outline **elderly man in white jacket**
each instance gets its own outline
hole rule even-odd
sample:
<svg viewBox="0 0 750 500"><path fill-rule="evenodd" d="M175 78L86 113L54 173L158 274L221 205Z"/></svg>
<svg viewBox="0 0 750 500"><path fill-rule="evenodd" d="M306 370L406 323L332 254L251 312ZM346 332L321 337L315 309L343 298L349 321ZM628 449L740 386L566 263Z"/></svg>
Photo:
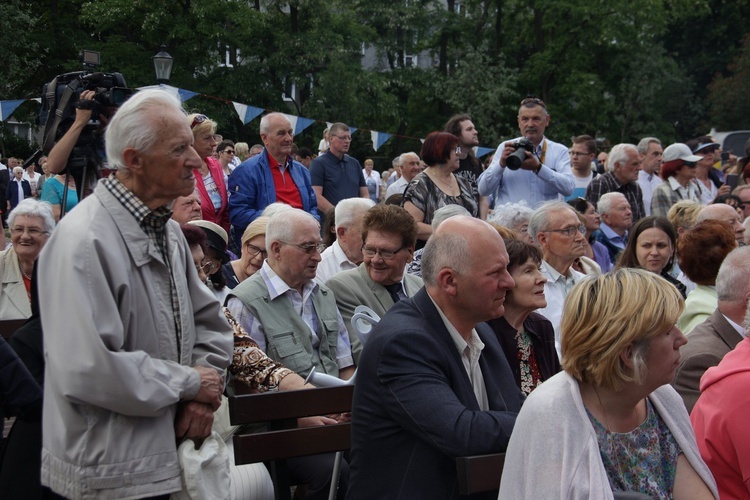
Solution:
<svg viewBox="0 0 750 500"><path fill-rule="evenodd" d="M43 426L42 483L67 498L136 498L165 496L182 488L175 444L182 438L201 438L210 435L214 410L220 405L223 371L231 362L232 336L227 322L220 316L220 305L198 277L189 248L167 206L174 198L192 193L195 181L193 171L201 162L192 145L193 137L178 99L161 90L145 90L128 100L111 120L106 133L107 157L117 172L97 185L95 191L61 220L39 261L40 304L45 340L46 363Z"/></svg>

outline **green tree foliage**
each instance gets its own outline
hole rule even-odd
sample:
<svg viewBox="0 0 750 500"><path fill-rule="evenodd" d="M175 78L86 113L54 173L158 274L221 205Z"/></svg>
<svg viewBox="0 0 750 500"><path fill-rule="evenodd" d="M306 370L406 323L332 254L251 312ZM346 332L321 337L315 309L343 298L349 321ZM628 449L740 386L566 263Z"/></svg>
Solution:
<svg viewBox="0 0 750 500"><path fill-rule="evenodd" d="M720 75L712 82L709 88L710 92L709 96L711 123L719 130L746 130L750 128L750 35L746 35L743 43L742 50L728 68L728 76L724 77Z"/></svg>

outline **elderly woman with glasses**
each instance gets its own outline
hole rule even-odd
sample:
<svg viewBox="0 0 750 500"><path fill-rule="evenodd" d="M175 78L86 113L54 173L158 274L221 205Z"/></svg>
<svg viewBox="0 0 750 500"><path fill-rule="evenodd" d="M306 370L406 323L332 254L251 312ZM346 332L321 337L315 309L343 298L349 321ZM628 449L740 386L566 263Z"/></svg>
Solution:
<svg viewBox="0 0 750 500"><path fill-rule="evenodd" d="M681 200L691 200L701 203L702 189L696 180L696 163L703 158L693 154L687 145L680 143L669 145L663 152L663 162L661 167L660 174L664 181L654 189L651 202L651 215L666 217L669 210L674 204Z"/></svg>
<svg viewBox="0 0 750 500"><path fill-rule="evenodd" d="M267 256L265 236L268 222L268 217L262 216L257 218L246 227L241 239L241 257L222 266L228 289L232 289L237 285L257 272L262 266L264 261Z"/></svg>
<svg viewBox="0 0 750 500"><path fill-rule="evenodd" d="M700 499L719 498L713 477L700 454L683 400L670 385L680 360L680 347L688 342L675 324L684 303L677 289L665 280L644 269L617 269L596 277L587 277L573 288L565 302L562 324L562 372L541 384L526 400L517 418L506 454L498 498L594 498L603 500L617 498Z"/></svg>
<svg viewBox="0 0 750 500"><path fill-rule="evenodd" d="M192 114L187 116L194 138L193 146L201 159L201 167L194 170L196 182L196 188L200 194L203 219L218 224L228 233L230 229L227 186L225 179L224 171L220 162L212 156L213 151L217 144L215 137L217 123L202 114Z"/></svg>
<svg viewBox="0 0 750 500"><path fill-rule="evenodd" d="M31 278L35 262L55 226L54 218L49 204L29 198L21 201L9 215L8 222L10 229L12 246L0 253L0 275L2 279L0 286L0 320L19 319L25 319L31 317Z"/></svg>
<svg viewBox="0 0 750 500"><path fill-rule="evenodd" d="M432 233L431 223L434 213L438 208L451 204L462 205L473 217L478 215L478 206L470 188L463 179L456 177L453 173L459 166L461 150L458 139L455 135L444 132L432 132L426 138L422 146L420 156L427 166L425 170L417 175L409 184L404 192L402 206L410 213L417 223L418 228L417 239L417 247L421 248Z"/></svg>

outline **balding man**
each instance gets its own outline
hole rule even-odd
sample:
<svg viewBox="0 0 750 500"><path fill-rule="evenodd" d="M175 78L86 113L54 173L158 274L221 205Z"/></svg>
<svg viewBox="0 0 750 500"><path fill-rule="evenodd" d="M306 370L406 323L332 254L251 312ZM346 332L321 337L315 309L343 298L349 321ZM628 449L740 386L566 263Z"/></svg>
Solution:
<svg viewBox="0 0 750 500"><path fill-rule="evenodd" d="M386 199L395 194L402 194L412 179L422 171L419 155L413 152L402 153L398 158L398 167L401 173L401 177L394 181L388 188L386 192Z"/></svg>
<svg viewBox="0 0 750 500"><path fill-rule="evenodd" d="M181 224L185 224L194 220L202 220L201 200L200 195L196 190L193 193L187 196L178 197L174 202L172 206L173 213L171 218Z"/></svg>
<svg viewBox="0 0 750 500"><path fill-rule="evenodd" d="M310 173L306 167L292 158L291 153L294 131L289 121L282 113L270 113L261 118L260 133L265 148L261 153L250 158L235 169L229 177L229 207L230 221L233 227L237 248L241 246L240 239L247 225L260 215L266 206L274 202L281 202L309 213L318 219L317 200L311 182Z"/></svg>
<svg viewBox="0 0 750 500"><path fill-rule="evenodd" d="M633 223L646 215L643 199L642 189L638 183L638 177L642 167L642 158L636 147L631 144L616 144L609 153L607 168L608 172L592 180L586 191L586 199L594 205L598 206L599 199L607 193L614 192L621 193L629 202Z"/></svg>
<svg viewBox="0 0 750 500"><path fill-rule="evenodd" d="M351 476L347 499L421 498L440 499L458 498L455 457L500 452L505 450L523 400L496 337L483 321L503 315L506 292L515 285L507 270L508 256L502 239L488 223L470 217L456 216L442 223L427 242L422 261L425 287L413 297L396 303L371 333L359 366L353 404L352 423Z"/></svg>
<svg viewBox="0 0 750 500"><path fill-rule="evenodd" d="M672 384L682 397L689 413L700 395L700 380L705 371L710 367L718 365L724 356L733 349L746 336L742 325L750 304L750 247L736 249L729 253L721 265L716 280L716 288L718 299L717 309L702 323L698 324L689 334L689 342L680 348L680 364Z"/></svg>
<svg viewBox="0 0 750 500"><path fill-rule="evenodd" d="M744 238L745 228L737 211L734 207L723 203L716 204L708 205L701 210L696 219L696 224L705 220L718 220L729 224L733 229L738 246L745 246Z"/></svg>

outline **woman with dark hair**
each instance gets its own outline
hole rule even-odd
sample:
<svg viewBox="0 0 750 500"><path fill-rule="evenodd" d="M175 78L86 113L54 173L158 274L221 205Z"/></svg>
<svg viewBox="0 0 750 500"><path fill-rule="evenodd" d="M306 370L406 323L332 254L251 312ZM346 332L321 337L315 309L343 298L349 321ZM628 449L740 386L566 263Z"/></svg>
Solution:
<svg viewBox="0 0 750 500"><path fill-rule="evenodd" d="M459 157L461 150L458 139L455 135L444 132L433 132L428 135L423 144L420 155L422 159L428 167L411 181L405 190L402 205L414 218L418 226L418 240L417 247L421 248L432 233L431 223L434 212L440 207L451 204L463 205L473 217L478 215L478 207L470 188L463 179L457 177L452 173L459 167Z"/></svg>
<svg viewBox="0 0 750 500"><path fill-rule="evenodd" d="M538 248L521 240L504 240L509 257L508 269L515 282L515 287L506 293L504 315L487 322L495 332L512 370L516 383L524 394L528 395L540 384L561 370L555 346L553 328L549 320L534 311L548 306L544 294L544 286L547 280L541 271L542 255Z"/></svg>
<svg viewBox="0 0 750 500"><path fill-rule="evenodd" d="M607 248L600 242L595 239L594 232L599 229L601 222L601 218L594 205L584 198L578 197L566 202L572 207L583 217L586 230L585 239L587 244L585 250L584 256L595 261L600 266L601 272L608 272L612 267L611 262Z"/></svg>
<svg viewBox="0 0 750 500"><path fill-rule="evenodd" d="M224 173L221 163L212 155L217 143L215 136L217 123L202 114L190 114L187 118L194 137L193 147L201 158L201 167L194 170L197 190L200 194L203 219L218 224L228 233L230 229L228 205L228 196Z"/></svg>
<svg viewBox="0 0 750 500"><path fill-rule="evenodd" d="M680 268L690 280L698 286L688 294L685 304L685 309L676 325L687 335L697 325L701 323L713 313L718 303L718 296L715 286L715 282L720 267L725 258L737 245L733 229L729 224L716 220L704 220L682 234L677 242L677 252Z"/></svg>
<svg viewBox="0 0 750 500"><path fill-rule="evenodd" d="M673 226L666 218L657 216L649 216L640 220L631 228L627 245L621 254L616 268L642 268L657 274L661 276L676 287L684 298L686 297L686 286L670 274L675 261L677 236Z"/></svg>

